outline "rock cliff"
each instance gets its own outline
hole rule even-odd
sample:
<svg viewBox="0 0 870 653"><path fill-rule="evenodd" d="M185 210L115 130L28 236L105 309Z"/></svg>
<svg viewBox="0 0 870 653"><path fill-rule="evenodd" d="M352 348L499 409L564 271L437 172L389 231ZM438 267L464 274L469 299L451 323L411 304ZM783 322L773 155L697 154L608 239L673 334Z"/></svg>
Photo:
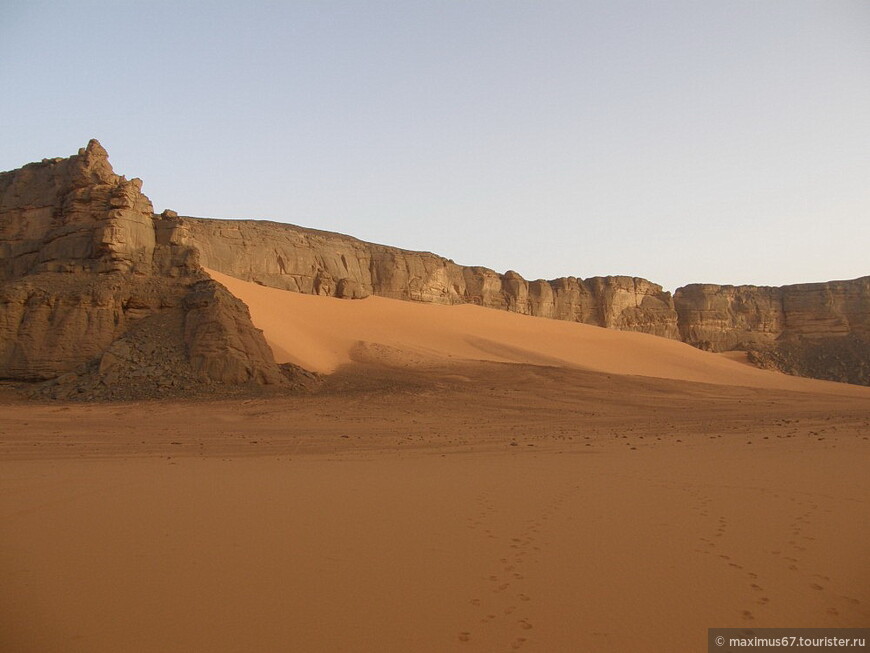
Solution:
<svg viewBox="0 0 870 653"><path fill-rule="evenodd" d="M778 341L817 340L842 337L852 334L862 338L870 337L870 276L853 280L791 285L779 287L729 286L694 284L678 289L673 297L678 315L681 339L697 347L717 351L763 347Z"/></svg>
<svg viewBox="0 0 870 653"><path fill-rule="evenodd" d="M50 381L50 392L57 396L119 396L116 388L152 388L155 394L170 394L202 384L286 384L292 374L276 365L261 333L252 324L245 306L205 274L204 267L261 284L297 292L357 299L373 294L396 299L451 304L468 303L525 314L675 338L709 351L747 350L758 364L792 373L870 385L870 278L778 287L688 285L671 294L646 279L620 276L527 281L514 271L501 274L487 268L462 266L437 255L369 243L344 235L271 222L180 217L170 210L156 216L139 180L115 175L99 142L94 141L70 158L45 160L0 175L0 378Z"/></svg>
<svg viewBox="0 0 870 653"><path fill-rule="evenodd" d="M211 384L286 383L287 376L276 365L262 335L251 323L246 307L200 269L196 250L184 244L184 226L171 213L155 216L150 201L141 192L141 181L115 175L100 144L94 140L70 158L45 160L0 175L0 378L35 381L52 379L55 395L101 397L166 394Z"/></svg>
<svg viewBox="0 0 870 653"><path fill-rule="evenodd" d="M870 276L851 280L769 287L694 284L678 289L674 296L681 339L694 346L711 351L744 350L751 352L750 359L762 366L805 376L870 385Z"/></svg>
<svg viewBox="0 0 870 653"><path fill-rule="evenodd" d="M487 268L461 266L448 259L426 252L417 252L364 242L349 236L271 222L244 220L220 220L184 217L186 242L196 249L204 266L248 281L298 292L349 298L361 298L372 294L390 298L448 304L469 303L531 315L579 322L618 329L641 331L669 338L678 338L677 316L671 296L659 286L644 279L618 276L581 279L570 277L547 281L528 281L512 270L501 275Z"/></svg>
<svg viewBox="0 0 870 653"><path fill-rule="evenodd" d="M487 268L461 266L448 259L426 252L417 252L364 242L349 236L264 221L232 221L184 217L186 242L197 250L203 265L242 279L298 292L357 299L372 294L391 298L448 304L468 303L542 317L580 322L604 327L643 332L684 341L696 347L716 352L732 350L749 350L759 364L789 372L821 378L870 384L862 352L870 351L870 278L779 287L733 286L694 284L678 289L672 297L659 286L644 279L620 276L527 281L511 270L501 275Z"/></svg>

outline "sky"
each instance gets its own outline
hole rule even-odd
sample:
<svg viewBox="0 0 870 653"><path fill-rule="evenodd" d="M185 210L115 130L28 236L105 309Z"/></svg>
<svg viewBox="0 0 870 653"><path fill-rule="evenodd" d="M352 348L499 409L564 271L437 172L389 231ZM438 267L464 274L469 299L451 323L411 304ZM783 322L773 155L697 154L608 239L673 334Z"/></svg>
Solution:
<svg viewBox="0 0 870 653"><path fill-rule="evenodd" d="M272 220L349 234L370 241L436 253L462 264L516 271L528 279L622 274L647 278L670 290L692 282L771 285L854 278L870 272L870 2L829 0L655 2L516 0L197 2L0 0L0 171L44 158L71 155L95 137L103 144L117 173L140 178L157 212L169 207L183 215Z"/></svg>

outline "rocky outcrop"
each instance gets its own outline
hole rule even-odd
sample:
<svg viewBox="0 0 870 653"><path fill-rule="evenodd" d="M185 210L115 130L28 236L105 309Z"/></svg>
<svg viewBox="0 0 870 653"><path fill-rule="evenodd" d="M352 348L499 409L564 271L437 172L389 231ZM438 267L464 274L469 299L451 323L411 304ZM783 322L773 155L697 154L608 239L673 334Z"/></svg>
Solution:
<svg viewBox="0 0 870 653"><path fill-rule="evenodd" d="M670 338L678 338L677 317L671 296L658 285L643 279L628 277L598 277L584 280L570 277L547 281L528 281L512 270L501 275L487 268L461 266L448 259L426 252L415 252L361 241L349 236L271 222L243 220L220 220L184 217L186 242L196 249L204 266L242 279L297 292L348 298L361 298L372 294L389 298L448 304L470 303L530 315L574 321L619 329L640 331Z"/></svg>
<svg viewBox="0 0 870 653"><path fill-rule="evenodd" d="M126 379L143 390L161 385L182 391L198 384L286 384L286 375L277 367L261 332L252 325L246 307L202 271L195 250L186 244L185 224L170 212L155 217L150 201L141 192L141 181L115 175L99 142L93 141L71 158L46 160L0 175L0 378L34 381L64 378L64 390L75 391L76 378L92 397L117 395L112 385Z"/></svg>
<svg viewBox="0 0 870 653"><path fill-rule="evenodd" d="M673 296L679 319L680 338L698 348L712 351L724 351L772 343L782 331L784 323L782 310L781 292L779 288L770 288L722 286L707 284L693 284L678 289Z"/></svg>
<svg viewBox="0 0 870 653"><path fill-rule="evenodd" d="M644 279L621 276L528 281L512 270L502 274L483 267L466 267L428 252L415 252L365 242L343 235L264 221L231 221L184 217L185 237L205 266L242 279L292 291L356 299L372 294L391 298L448 304L469 303L530 315L648 333L681 340L708 351L748 350L758 363L790 373L840 380L862 379L862 351L870 351L870 278L779 287L729 286L694 284L678 289L673 298L659 286Z"/></svg>
<svg viewBox="0 0 870 653"><path fill-rule="evenodd" d="M303 372L277 366L261 333L252 325L246 306L206 275L204 267L264 285L304 293L358 300L372 294L395 299L451 304L467 303L525 314L676 338L708 351L747 350L758 364L787 372L870 384L870 278L778 287L688 285L671 294L646 279L620 276L527 281L513 270L500 274L487 268L463 266L429 252L416 252L365 242L349 236L271 222L180 217L170 210L156 216L139 180L115 175L99 142L94 141L68 159L48 159L0 175L0 378L46 381L54 396L131 397L143 388L161 390L156 394L186 392L198 384L232 386L251 384L283 386Z"/></svg>
<svg viewBox="0 0 870 653"><path fill-rule="evenodd" d="M760 367L808 377L862 385L870 385L870 339L850 334L845 336L814 339L784 340L769 345L750 349L748 356L750 361Z"/></svg>
<svg viewBox="0 0 870 653"><path fill-rule="evenodd" d="M245 280L298 292L357 299L372 294L391 298L448 304L469 303L525 314L648 333L678 339L708 351L746 350L753 352L755 360L787 372L840 380L864 377L843 371L861 369L861 356L855 353L870 349L870 278L776 288L695 284L679 289L672 297L659 286L644 279L620 276L527 281L514 271L499 274L484 267L465 267L431 253L409 251L361 241L352 237L283 224L250 220L231 221L184 217L185 237L205 266ZM810 364L806 356L823 362ZM847 335L853 339L839 343Z"/></svg>
<svg viewBox="0 0 870 653"><path fill-rule="evenodd" d="M251 381L261 384L277 384L283 381L282 374L275 364L271 350L259 330L253 329L247 307L221 285L209 279L196 282L185 295L182 302L184 313L184 341L186 345L190 364L200 377L228 384L239 384Z"/></svg>
<svg viewBox="0 0 870 653"><path fill-rule="evenodd" d="M792 285L780 287L728 286L694 284L678 289L673 297L679 317L680 338L697 347L714 351L763 348L778 342L812 341L854 335L862 339L870 338L870 276L854 280Z"/></svg>
<svg viewBox="0 0 870 653"><path fill-rule="evenodd" d="M142 181L138 179L128 180L113 173L106 151L94 139L78 155L65 159L54 159L28 165L13 172L0 174L0 281L41 272L124 272L149 275L155 246L152 203L141 192Z"/></svg>
<svg viewBox="0 0 870 653"><path fill-rule="evenodd" d="M791 285L780 287L731 286L693 284L677 290L673 298L678 315L681 339L694 346L711 351L745 350L750 352L750 359L760 366L803 376L870 385L870 276L853 280Z"/></svg>

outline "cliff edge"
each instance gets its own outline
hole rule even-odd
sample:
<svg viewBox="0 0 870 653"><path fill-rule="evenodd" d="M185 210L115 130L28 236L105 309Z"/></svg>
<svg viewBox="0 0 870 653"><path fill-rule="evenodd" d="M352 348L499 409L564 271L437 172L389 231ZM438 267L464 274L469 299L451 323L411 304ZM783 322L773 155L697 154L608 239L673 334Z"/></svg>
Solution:
<svg viewBox="0 0 870 653"><path fill-rule="evenodd" d="M54 396L131 396L144 388L155 397L199 386L284 385L295 374L277 366L260 332L252 325L246 306L204 273L203 266L240 279L295 292L353 299L374 295L395 299L446 304L469 303L523 314L641 332L682 341L708 351L745 350L757 365L805 376L870 385L870 278L778 287L690 284L672 294L646 279L622 276L527 281L513 270L500 274L485 267L463 266L429 252L416 252L362 241L350 236L266 221L181 217L169 210L156 216L139 180L115 175L102 146L94 139L75 156L37 162L0 175L0 378L50 382Z"/></svg>
<svg viewBox="0 0 870 653"><path fill-rule="evenodd" d="M816 378L870 385L870 276L852 280L770 287L693 284L678 289L672 296L660 286L642 278L619 276L528 281L512 270L501 274L485 267L462 266L432 253L411 251L365 242L345 235L272 222L184 217L185 233L205 266L241 279L296 292L348 298L376 295L390 298L446 304L468 303L525 314L645 333L679 340L711 352L739 350L750 352L750 359L763 367Z"/></svg>
<svg viewBox="0 0 870 653"><path fill-rule="evenodd" d="M42 388L48 395L76 398L127 398L188 393L213 385L284 384L288 378L276 364L262 334L252 325L246 306L201 271L196 250L182 243L183 223L170 214L156 216L139 180L115 175L102 146L94 139L71 158L43 160L0 175L0 378L33 381L51 381Z"/></svg>
<svg viewBox="0 0 870 653"><path fill-rule="evenodd" d="M677 315L671 295L658 285L644 279L621 276L528 281L512 270L500 275L489 268L458 265L451 260L426 252L417 252L361 241L350 236L272 222L245 220L223 220L183 217L192 246L197 250L204 266L241 279L296 292L348 298L361 298L372 294L388 298L448 304L468 303L529 315L578 322L616 329L639 331L678 340Z"/></svg>
<svg viewBox="0 0 870 653"><path fill-rule="evenodd" d="M681 339L694 346L711 351L745 350L749 352L749 360L760 366L802 376L866 385L870 385L870 275L858 279L771 287L694 284L678 289L674 296Z"/></svg>

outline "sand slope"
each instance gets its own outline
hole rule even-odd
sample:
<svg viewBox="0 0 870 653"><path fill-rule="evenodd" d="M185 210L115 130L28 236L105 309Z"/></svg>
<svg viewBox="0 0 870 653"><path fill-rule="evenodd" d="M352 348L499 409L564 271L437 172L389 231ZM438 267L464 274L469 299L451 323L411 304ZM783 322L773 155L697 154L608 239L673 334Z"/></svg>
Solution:
<svg viewBox="0 0 870 653"><path fill-rule="evenodd" d="M532 317L470 305L449 306L394 300L373 296L359 301L307 295L262 286L209 270L210 275L247 304L255 325L263 330L278 362L291 362L310 370L327 373L355 360L379 360L402 366L416 366L437 361L454 360L492 361L578 368L611 374L635 375L707 383L812 392L844 393L870 397L870 389L805 379L752 368L731 357L704 352L680 342L639 333L618 331L582 324Z"/></svg>
<svg viewBox="0 0 870 653"><path fill-rule="evenodd" d="M0 649L4 653L159 653L278 651L381 653L525 653L702 651L709 627L844 627L870 624L870 477L866 472L870 434L870 389L785 377L662 339L463 306L445 307L384 300L345 301L287 293L219 277L246 302L280 358L334 373L310 394L207 401L107 404L25 402L0 384Z"/></svg>
<svg viewBox="0 0 870 653"><path fill-rule="evenodd" d="M96 405L0 403L0 649L4 653L159 653L278 651L381 653L526 653L703 651L708 626L854 626L870 624L870 478L866 473L870 404L864 399L600 374L565 368L469 362L440 371L386 370L397 378L417 375L430 385L394 384L393 389L251 400Z"/></svg>

